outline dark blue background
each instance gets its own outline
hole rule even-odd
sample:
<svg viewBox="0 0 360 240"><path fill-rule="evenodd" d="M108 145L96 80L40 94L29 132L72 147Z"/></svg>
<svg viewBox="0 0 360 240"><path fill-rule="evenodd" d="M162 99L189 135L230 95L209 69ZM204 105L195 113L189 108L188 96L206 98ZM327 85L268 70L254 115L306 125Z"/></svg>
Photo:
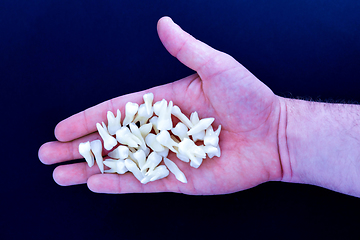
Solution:
<svg viewBox="0 0 360 240"><path fill-rule="evenodd" d="M203 239L236 237L240 239L273 238L283 239L345 238L358 236L360 208L360 199L312 186L272 182L242 192L219 196L189 196L173 193L110 195L91 193L86 186L59 187L52 179L53 166L42 165L37 157L38 148L45 142L54 140L53 129L58 122L73 114L110 98L177 80L193 73L165 51L157 36L156 27L157 19L168 14L184 29L199 39L220 50L229 53L251 71L277 94L283 96L342 101L360 101L359 89L360 69L360 2L353 0L252 1L240 0L207 1L203 0L181 1L111 1L77 0L67 1L45 0L30 1L18 0L1 0L0 5L0 55L2 150L0 239L47 239L92 238L145 239L153 237L179 239L191 236Z"/></svg>

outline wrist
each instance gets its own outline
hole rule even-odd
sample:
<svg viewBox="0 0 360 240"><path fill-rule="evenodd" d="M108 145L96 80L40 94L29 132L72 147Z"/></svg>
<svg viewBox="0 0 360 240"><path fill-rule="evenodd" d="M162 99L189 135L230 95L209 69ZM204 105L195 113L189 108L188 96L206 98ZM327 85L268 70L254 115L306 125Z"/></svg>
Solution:
<svg viewBox="0 0 360 240"><path fill-rule="evenodd" d="M343 104L332 104L282 98L283 105L285 110L280 118L279 129L279 151L283 170L282 181L288 182L303 183L321 186L333 190L351 195L360 196L360 141L358 140L360 135L359 118L360 108L358 105Z"/></svg>

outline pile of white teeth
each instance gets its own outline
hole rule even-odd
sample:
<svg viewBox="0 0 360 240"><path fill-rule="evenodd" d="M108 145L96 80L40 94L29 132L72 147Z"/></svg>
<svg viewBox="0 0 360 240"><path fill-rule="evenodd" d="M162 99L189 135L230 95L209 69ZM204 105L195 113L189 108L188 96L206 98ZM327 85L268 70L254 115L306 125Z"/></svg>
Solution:
<svg viewBox="0 0 360 240"><path fill-rule="evenodd" d="M103 147L101 140L96 140L79 144L79 152L85 159L89 167L93 167L95 160L101 172L123 174L129 171L143 184L163 178L169 175L169 170L173 173L178 180L184 183L188 183L184 174L173 161L167 158L169 150L175 153L178 158L185 162L190 162L191 167L198 168L207 155L210 159L215 156L220 157L219 136L221 129L221 124L215 132L211 125L215 118L206 118L200 120L196 111L191 114L190 119L183 114L178 106L174 106L172 101L168 102L164 99L153 104L154 94L148 93L143 96L144 103L139 106L139 104L128 102L125 107L125 117L121 126L121 115L120 110L117 110L116 118L112 112L108 111L107 115L108 125L107 127L104 122L96 124L97 129L103 141L105 150L111 150L108 154L108 158L104 160L102 154ZM171 114L180 120L174 128ZM104 165L111 169L104 170Z"/></svg>

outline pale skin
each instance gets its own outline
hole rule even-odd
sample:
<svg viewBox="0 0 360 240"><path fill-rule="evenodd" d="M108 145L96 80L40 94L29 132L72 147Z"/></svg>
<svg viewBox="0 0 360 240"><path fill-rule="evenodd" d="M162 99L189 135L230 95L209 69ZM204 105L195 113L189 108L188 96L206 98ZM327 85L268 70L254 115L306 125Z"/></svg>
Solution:
<svg viewBox="0 0 360 240"><path fill-rule="evenodd" d="M169 18L165 17L158 21L158 34L165 48L182 63L197 73L175 82L139 92L114 98L72 116L60 122L55 129L55 135L58 141L45 143L39 150L39 159L47 165L82 158L78 151L78 143L101 138L96 132L95 124L106 120L107 111L121 110L123 117L125 104L129 102L143 103L142 95L147 92L151 92L155 95L154 102L163 99L171 100L188 116L196 110L201 118L215 117L214 126L222 125L220 139L221 157L204 160L202 165L197 169L190 167L188 163L178 160L174 154L169 156L187 176L188 184L181 183L171 174L166 178L143 185L130 173L121 175L113 174L101 174L96 165L90 169L85 162L58 166L53 173L54 180L60 185L72 185L86 183L91 191L102 193L174 192L197 195L222 194L235 192L250 188L268 181L282 181L312 184L355 196L360 196L360 163L359 159L360 149L358 138L360 131L356 123L360 120L358 114L360 109L354 105L326 104L287 99L275 95L271 90L231 56L216 50L196 39L184 31Z"/></svg>

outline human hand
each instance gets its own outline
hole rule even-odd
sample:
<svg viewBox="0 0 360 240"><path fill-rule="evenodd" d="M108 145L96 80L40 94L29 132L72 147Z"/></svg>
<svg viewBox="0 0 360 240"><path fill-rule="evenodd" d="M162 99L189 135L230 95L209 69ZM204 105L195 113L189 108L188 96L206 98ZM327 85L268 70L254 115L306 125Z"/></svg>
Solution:
<svg viewBox="0 0 360 240"><path fill-rule="evenodd" d="M181 183L171 174L166 178L145 184L141 184L132 174L101 174L97 166L89 168L86 162L58 166L53 173L54 180L60 185L70 185L87 183L90 190L95 192L112 193L147 192L179 192L189 194L221 194L234 192L250 188L267 181L281 180L282 174L278 143L279 124L281 111L281 99L232 57L224 53L220 52L197 40L185 32L168 17L164 17L158 21L158 34L166 49L181 62L198 73L175 82L144 91L122 96L109 100L72 116L60 122L55 129L55 135L58 141L45 143L39 150L39 159L46 164L52 164L82 158L78 151L78 143L101 138L96 132L96 122L106 122L107 111L115 112L120 109L123 117L125 104L131 102L141 103L143 94L151 91L154 95L154 102L162 99L171 100L188 116L194 111L198 112L200 118L215 117L214 126L222 125L219 144L221 149L221 158L205 159L201 166L197 169L190 167L188 163L178 160L174 154L168 156L179 166L187 177L188 183Z"/></svg>

